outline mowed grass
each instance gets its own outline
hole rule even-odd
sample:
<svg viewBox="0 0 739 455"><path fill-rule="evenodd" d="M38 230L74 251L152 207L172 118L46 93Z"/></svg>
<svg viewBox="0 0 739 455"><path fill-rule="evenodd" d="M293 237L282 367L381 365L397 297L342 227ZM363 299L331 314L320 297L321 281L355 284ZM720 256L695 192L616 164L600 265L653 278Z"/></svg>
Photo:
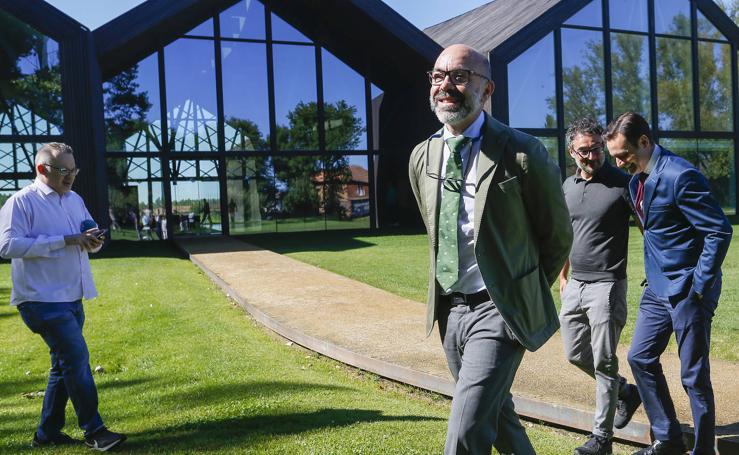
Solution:
<svg viewBox="0 0 739 455"><path fill-rule="evenodd" d="M93 367L100 365L106 372L94 375L99 388L101 416L113 430L127 433L130 439L121 449L125 453L386 454L440 454L444 441L449 400L382 380L291 345L267 332L224 296L196 267L165 245L152 242L122 242L109 247L91 263L101 297L85 304L87 319L85 330ZM0 453L30 453L29 444L40 413L41 398L25 398L24 394L44 390L49 366L48 350L40 338L25 327L15 308L0 305ZM567 454L584 440L583 436L526 422L538 454ZM8 302L10 291L10 265L0 262L0 300ZM67 432L81 439L71 404L67 408ZM91 453L82 446L62 449L37 450L33 453ZM634 448L620 445L615 453L631 453Z"/></svg>
<svg viewBox="0 0 739 455"><path fill-rule="evenodd" d="M398 295L421 302L426 301L428 272L428 243L426 235L404 230L387 230L374 233L355 231L336 231L293 234L289 236L265 235L241 237L246 241L274 251L389 291ZM734 241L731 246L723 267L723 288L720 301L713 320L711 352L714 358L739 361L739 242ZM635 227L630 232L628 267L628 320L621 337L620 343L629 345L632 336L640 297L643 289L640 285L645 276L643 260L643 238ZM558 309L560 302L557 281L551 289ZM674 339L668 349L675 351Z"/></svg>

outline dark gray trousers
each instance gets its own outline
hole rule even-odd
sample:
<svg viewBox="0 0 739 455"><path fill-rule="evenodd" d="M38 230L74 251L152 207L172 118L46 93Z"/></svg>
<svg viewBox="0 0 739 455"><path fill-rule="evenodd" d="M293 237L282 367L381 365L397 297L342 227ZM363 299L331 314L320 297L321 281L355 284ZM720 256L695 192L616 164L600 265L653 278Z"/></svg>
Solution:
<svg viewBox="0 0 739 455"><path fill-rule="evenodd" d="M442 305L439 316L440 333L449 368L455 380L455 389L451 407L444 453L448 455L463 454L490 454L493 446L502 454L530 455L535 452L515 411L510 388L525 351L524 347L513 337L492 301L475 305Z"/></svg>

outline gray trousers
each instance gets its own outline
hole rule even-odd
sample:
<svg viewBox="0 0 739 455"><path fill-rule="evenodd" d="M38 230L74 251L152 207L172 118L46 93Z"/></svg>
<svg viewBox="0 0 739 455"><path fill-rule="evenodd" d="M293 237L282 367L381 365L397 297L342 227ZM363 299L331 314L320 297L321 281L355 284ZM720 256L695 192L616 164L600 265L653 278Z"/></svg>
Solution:
<svg viewBox="0 0 739 455"><path fill-rule="evenodd" d="M515 411L510 390L516 372L526 350L512 335L492 301L476 305L463 305L445 306L440 310L439 324L442 341L448 364L455 381L455 388L451 407L444 453L448 455L463 454L490 454L493 446L502 454L531 455L535 452Z"/></svg>
<svg viewBox="0 0 739 455"><path fill-rule="evenodd" d="M627 283L626 279L616 281L586 282L570 279L562 296L562 304L560 313L561 333L566 356L569 361L596 380L596 404L593 433L598 436L610 438L613 434L613 423L619 390L627 381L618 374L617 345L627 317L626 297Z"/></svg>

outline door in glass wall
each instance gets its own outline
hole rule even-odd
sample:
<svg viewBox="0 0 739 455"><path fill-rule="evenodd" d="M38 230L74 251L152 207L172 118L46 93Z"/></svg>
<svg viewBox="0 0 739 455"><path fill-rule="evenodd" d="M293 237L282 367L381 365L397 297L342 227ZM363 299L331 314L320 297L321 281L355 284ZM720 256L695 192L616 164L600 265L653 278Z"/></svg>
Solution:
<svg viewBox="0 0 739 455"><path fill-rule="evenodd" d="M228 199L227 203L230 231L230 235L275 232L277 228L277 193L271 156L265 156L247 157L231 158L227 160L227 189Z"/></svg>
<svg viewBox="0 0 739 455"><path fill-rule="evenodd" d="M172 224L172 232L176 235L197 235L220 234L222 230L222 220L219 179L220 174L217 160L171 160L170 171L170 187L172 203L172 212L169 219Z"/></svg>
<svg viewBox="0 0 739 455"><path fill-rule="evenodd" d="M111 238L115 240L163 240L167 238L167 225L161 175L161 167L159 159L154 157L127 157L123 158L108 158L106 162L108 170L108 190L109 204L108 219Z"/></svg>

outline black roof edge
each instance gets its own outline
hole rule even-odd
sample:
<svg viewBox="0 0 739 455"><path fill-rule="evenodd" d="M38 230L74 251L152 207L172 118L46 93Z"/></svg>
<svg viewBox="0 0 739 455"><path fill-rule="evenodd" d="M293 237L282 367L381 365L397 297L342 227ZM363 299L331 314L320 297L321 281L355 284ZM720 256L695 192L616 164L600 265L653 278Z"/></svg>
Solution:
<svg viewBox="0 0 739 455"><path fill-rule="evenodd" d="M569 1L562 1L552 7L506 40L495 48L489 51L492 59L493 55L497 61L509 62L558 27L570 17L588 4L592 0L573 0Z"/></svg>
<svg viewBox="0 0 739 455"><path fill-rule="evenodd" d="M434 62L443 49L442 46L410 22L397 12L380 0L351 0L351 3L368 16L381 25L400 40L409 46L413 50L431 63Z"/></svg>
<svg viewBox="0 0 739 455"><path fill-rule="evenodd" d="M62 41L79 33L89 32L88 28L55 7L42 0L0 0L0 9L4 10L44 34L57 41Z"/></svg>
<svg viewBox="0 0 739 455"><path fill-rule="evenodd" d="M121 70L118 54L132 47L142 50L135 56L142 59L160 45L167 44L158 41L160 36L168 33L161 33L160 24L166 21L169 29L174 22L176 28L182 28L180 35L201 22L203 16L210 15L215 11L234 4L238 0L148 0L94 30L93 34L100 64L104 74L112 71ZM151 45L153 38L156 42Z"/></svg>
<svg viewBox="0 0 739 455"><path fill-rule="evenodd" d="M716 28L731 41L737 45L739 45L739 27L734 22L713 0L697 0L697 7L706 18L713 23Z"/></svg>

